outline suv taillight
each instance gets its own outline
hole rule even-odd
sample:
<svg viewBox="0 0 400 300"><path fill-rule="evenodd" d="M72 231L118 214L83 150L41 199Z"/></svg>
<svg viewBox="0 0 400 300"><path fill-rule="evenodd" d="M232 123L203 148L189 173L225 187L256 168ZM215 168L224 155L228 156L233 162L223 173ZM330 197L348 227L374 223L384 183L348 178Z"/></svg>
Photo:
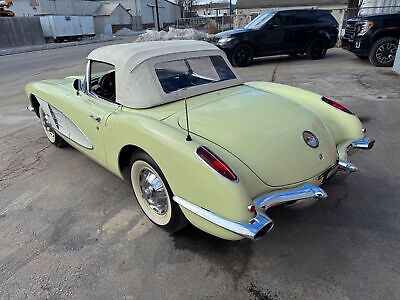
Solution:
<svg viewBox="0 0 400 300"><path fill-rule="evenodd" d="M322 97L321 100L330 105L340 110L349 114L354 115L354 113L345 107L338 103L333 100L330 99L325 97Z"/></svg>
<svg viewBox="0 0 400 300"><path fill-rule="evenodd" d="M234 172L229 168L229 166L216 155L207 148L204 146L200 146L196 151L197 155L206 163L216 171L223 176L228 179L232 181L236 181L239 179L238 178Z"/></svg>

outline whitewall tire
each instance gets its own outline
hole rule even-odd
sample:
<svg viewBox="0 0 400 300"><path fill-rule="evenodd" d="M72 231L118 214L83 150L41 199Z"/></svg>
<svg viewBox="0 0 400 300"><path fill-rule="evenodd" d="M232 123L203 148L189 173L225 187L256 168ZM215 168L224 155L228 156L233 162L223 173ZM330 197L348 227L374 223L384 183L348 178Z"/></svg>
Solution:
<svg viewBox="0 0 400 300"><path fill-rule="evenodd" d="M133 155L131 159L130 168L130 178L134 194L138 203L145 214L154 224L170 232L174 232L184 227L187 223L187 221L178 205L172 200L173 194L163 174L158 166L150 156L145 153L141 152Z"/></svg>
<svg viewBox="0 0 400 300"><path fill-rule="evenodd" d="M44 131L50 143L60 148L67 146L67 144L56 132L51 123L51 116L45 113L43 109L39 106L39 117Z"/></svg>

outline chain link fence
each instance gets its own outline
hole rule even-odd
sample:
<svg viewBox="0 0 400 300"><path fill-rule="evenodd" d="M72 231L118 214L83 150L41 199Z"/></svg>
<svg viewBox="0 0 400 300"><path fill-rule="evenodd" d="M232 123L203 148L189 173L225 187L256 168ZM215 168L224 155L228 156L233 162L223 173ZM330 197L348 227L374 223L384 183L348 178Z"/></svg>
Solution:
<svg viewBox="0 0 400 300"><path fill-rule="evenodd" d="M261 11L258 13L253 13L249 14L216 16L204 17L182 18L177 20L175 26L177 28L192 28L211 34L215 34L226 30L233 29L242 28L261 13L265 11ZM391 13L400 12L400 5L396 6L384 6L370 7L354 8L332 9L332 14L339 23L339 28L340 36L344 35L344 30L347 20L352 17L374 14Z"/></svg>

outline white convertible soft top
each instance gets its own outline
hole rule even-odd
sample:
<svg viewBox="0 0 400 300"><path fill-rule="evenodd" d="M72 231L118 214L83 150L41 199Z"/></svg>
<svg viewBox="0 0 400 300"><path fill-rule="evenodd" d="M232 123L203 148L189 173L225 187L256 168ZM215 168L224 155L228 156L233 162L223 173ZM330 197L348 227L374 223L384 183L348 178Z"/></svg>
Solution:
<svg viewBox="0 0 400 300"><path fill-rule="evenodd" d="M200 41L180 40L164 41L142 42L114 45L102 47L94 50L87 56L89 60L104 62L115 66L116 90L116 96L117 102L125 106L133 108L146 108L164 104L170 102L232 86L237 85L243 82L231 67L236 79L227 80L196 86L166 94L162 88L155 71L155 64L170 61L187 58L219 55L224 59L228 66L231 66L223 51L209 43Z"/></svg>

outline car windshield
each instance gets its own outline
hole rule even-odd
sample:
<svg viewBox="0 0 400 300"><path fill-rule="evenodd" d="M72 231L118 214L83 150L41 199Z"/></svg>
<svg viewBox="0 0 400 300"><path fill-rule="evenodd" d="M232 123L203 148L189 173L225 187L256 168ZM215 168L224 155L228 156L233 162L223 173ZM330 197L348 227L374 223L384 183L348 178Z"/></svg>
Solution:
<svg viewBox="0 0 400 300"><path fill-rule="evenodd" d="M244 27L246 29L259 29L271 19L275 14L275 12L267 12L262 14L261 14L258 16Z"/></svg>
<svg viewBox="0 0 400 300"><path fill-rule="evenodd" d="M230 68L222 57L217 55L218 56L209 56L189 58L159 63L155 65L155 70L159 81L165 93L169 93L196 86L228 80L236 79L236 77Z"/></svg>

